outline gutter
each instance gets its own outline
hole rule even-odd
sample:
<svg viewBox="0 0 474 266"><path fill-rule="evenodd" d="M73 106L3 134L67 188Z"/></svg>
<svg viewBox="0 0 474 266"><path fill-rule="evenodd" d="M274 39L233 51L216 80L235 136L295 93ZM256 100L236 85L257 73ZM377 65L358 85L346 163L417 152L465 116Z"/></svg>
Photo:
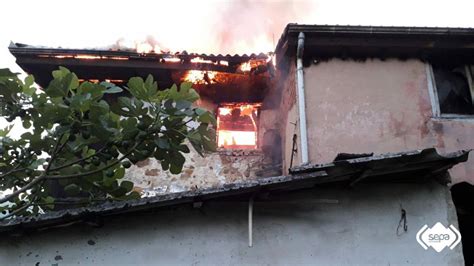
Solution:
<svg viewBox="0 0 474 266"><path fill-rule="evenodd" d="M296 62L297 66L297 71L296 75L297 85L298 100L300 127L301 151L302 164L306 164L309 163L308 149L307 130L307 126L305 102L304 79L303 59L304 45L305 36L303 32L300 32L298 37L297 54L297 58Z"/></svg>

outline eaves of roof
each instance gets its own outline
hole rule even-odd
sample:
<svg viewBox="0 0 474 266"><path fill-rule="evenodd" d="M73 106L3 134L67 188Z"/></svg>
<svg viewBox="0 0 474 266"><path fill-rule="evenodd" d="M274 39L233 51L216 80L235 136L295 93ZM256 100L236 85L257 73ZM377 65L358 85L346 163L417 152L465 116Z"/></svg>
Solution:
<svg viewBox="0 0 474 266"><path fill-rule="evenodd" d="M284 62L286 58L295 56L298 36L302 31L305 35L305 57L324 59L333 57L346 58L364 58L373 57L386 58L390 57L401 58L410 58L414 57L428 60L434 57L440 56L463 57L467 60L472 60L474 56L474 28L423 27L368 26L320 25L310 25L288 24L280 38L275 51L277 62Z"/></svg>
<svg viewBox="0 0 474 266"><path fill-rule="evenodd" d="M459 163L467 161L469 151L460 151L444 155L439 155L434 148L405 152L385 154L337 161L325 164L300 166L290 169L290 175L261 178L253 180L244 180L217 187L169 194L129 201L122 201L106 202L86 207L48 212L34 216L20 217L0 221L0 232L6 232L15 233L83 221L95 217L99 217L115 215L124 215L128 213L196 202L203 202L211 200L221 200L231 198L242 198L257 197L261 193L267 194L274 192L282 192L308 188L320 185L354 186L361 182L417 182L421 183L431 179L446 176L447 170Z"/></svg>

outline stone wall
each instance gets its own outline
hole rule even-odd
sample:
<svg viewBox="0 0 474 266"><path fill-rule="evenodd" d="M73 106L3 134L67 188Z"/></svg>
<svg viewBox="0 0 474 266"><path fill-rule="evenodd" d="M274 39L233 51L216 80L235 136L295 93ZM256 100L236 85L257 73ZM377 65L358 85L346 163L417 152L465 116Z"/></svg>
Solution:
<svg viewBox="0 0 474 266"><path fill-rule="evenodd" d="M124 178L134 182L136 190L142 192L146 196L191 190L199 188L204 188L213 187L238 180L243 180L257 178L262 169L263 153L258 150L223 150L213 153L208 153L203 157L198 154L193 148L190 148L191 152L188 154L184 154L186 159L182 173L177 175L172 174L168 171L163 171L160 162L153 158L148 159L140 162L128 169Z"/></svg>
<svg viewBox="0 0 474 266"><path fill-rule="evenodd" d="M264 170L265 158L264 153L260 150L231 150L219 149L219 151L212 153L205 153L204 157L200 155L189 145L191 152L184 155L186 159L182 172L176 176L167 171L163 171L160 162L153 158L140 162L128 169L125 175L125 179L135 182L135 190L140 192L145 196L152 196L158 194L162 194L212 187L240 180L252 179L262 175L261 171ZM213 112L217 110L218 105L208 98L202 98L197 102L197 106L204 108Z"/></svg>
<svg viewBox="0 0 474 266"><path fill-rule="evenodd" d="M186 161L181 174L174 175L167 171L163 171L159 162L153 158L140 162L128 169L125 176L126 179L134 182L136 190L147 196L202 188L212 187L239 180L252 179L265 176L275 176L281 174L282 151L281 128L282 122L287 120L281 114L287 113L287 109L282 109L280 104L281 98L281 90L286 87L269 85L268 91L260 109L258 123L257 150L230 150L222 149L214 153L207 153L203 158L192 147L190 153L185 155ZM215 112L218 106L212 99L204 97L197 101L196 106ZM294 96L285 98L285 106L294 105ZM284 92L287 94L292 92Z"/></svg>

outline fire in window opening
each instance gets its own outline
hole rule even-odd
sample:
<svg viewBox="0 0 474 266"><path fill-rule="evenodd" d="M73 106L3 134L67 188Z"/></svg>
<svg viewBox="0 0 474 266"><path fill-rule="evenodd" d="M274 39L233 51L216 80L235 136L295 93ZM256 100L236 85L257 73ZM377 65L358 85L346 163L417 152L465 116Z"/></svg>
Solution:
<svg viewBox="0 0 474 266"><path fill-rule="evenodd" d="M230 149L257 149L258 123L259 108L262 104L246 103L233 104L223 104L218 108L217 123L217 137L218 147Z"/></svg>

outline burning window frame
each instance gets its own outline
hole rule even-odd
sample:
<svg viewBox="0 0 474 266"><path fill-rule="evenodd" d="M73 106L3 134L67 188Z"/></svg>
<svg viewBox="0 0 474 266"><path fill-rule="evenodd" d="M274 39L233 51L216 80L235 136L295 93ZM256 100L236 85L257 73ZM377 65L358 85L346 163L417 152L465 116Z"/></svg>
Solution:
<svg viewBox="0 0 474 266"><path fill-rule="evenodd" d="M218 105L216 112L217 118L216 135L218 147L221 149L232 150L237 149L256 150L259 146L258 136L259 132L259 120L261 103L222 103ZM245 130L244 126L241 130L230 129L227 127L223 128L223 124L225 120L229 121L228 116L239 116L238 118L234 117L234 121L233 125L238 122L235 120L241 117L248 117L253 125L254 130ZM251 144L247 144L249 143L248 137L241 135L245 132L253 135L253 139L250 140ZM230 144L226 141L224 141L230 137L234 140L232 144ZM227 134L227 136L223 141L223 133ZM235 139L240 136L240 141ZM240 122L247 119L242 118ZM238 115L235 112L238 112Z"/></svg>

